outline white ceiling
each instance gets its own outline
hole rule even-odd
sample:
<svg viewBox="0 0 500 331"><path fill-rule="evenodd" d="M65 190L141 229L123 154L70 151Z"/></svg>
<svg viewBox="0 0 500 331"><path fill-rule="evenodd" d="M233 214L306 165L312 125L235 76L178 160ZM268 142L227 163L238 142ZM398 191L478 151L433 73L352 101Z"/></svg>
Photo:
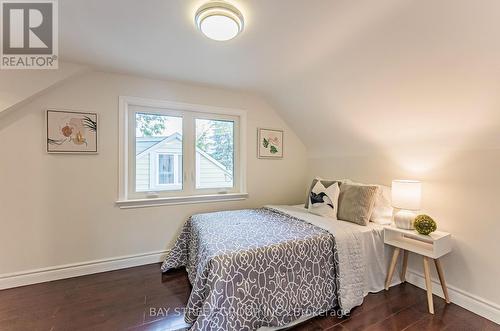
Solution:
<svg viewBox="0 0 500 331"><path fill-rule="evenodd" d="M221 43L209 40L196 30L193 21L194 11L205 2L194 0L64 0L60 3L60 51L62 60L89 64L105 69L173 80L181 80L247 90L262 94L270 101L301 138L312 154L363 153L369 150L407 148L410 143L419 142L418 148L434 147L436 142L458 148L464 145L490 146L500 147L498 132L500 120L500 0L236 0L230 1L242 10L246 20L245 32L229 42Z"/></svg>
<svg viewBox="0 0 500 331"><path fill-rule="evenodd" d="M65 0L60 2L60 43L61 55L64 60L92 64L103 68L171 79L183 80L243 89L258 89L280 83L297 73L307 70L312 62L316 62L336 45L366 26L375 18L392 9L400 0L378 0L376 6L373 1L319 0L262 0L230 1L242 10L246 21L244 34L228 42L211 41L198 32L193 22L195 10L206 1L192 0Z"/></svg>

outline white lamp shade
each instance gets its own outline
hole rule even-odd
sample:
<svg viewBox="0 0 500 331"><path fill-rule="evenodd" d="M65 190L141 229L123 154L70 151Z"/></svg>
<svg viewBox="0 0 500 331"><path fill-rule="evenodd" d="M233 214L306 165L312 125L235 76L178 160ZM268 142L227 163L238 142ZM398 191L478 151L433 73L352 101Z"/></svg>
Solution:
<svg viewBox="0 0 500 331"><path fill-rule="evenodd" d="M417 210L421 209L421 193L422 191L421 182L417 181L409 180L392 180L392 206L396 208L408 210Z"/></svg>

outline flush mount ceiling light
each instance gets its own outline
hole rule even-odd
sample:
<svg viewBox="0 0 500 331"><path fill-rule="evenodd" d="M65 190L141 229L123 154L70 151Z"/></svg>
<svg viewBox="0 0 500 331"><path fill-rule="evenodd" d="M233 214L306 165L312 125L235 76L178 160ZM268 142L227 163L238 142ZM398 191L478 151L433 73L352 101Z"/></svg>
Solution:
<svg viewBox="0 0 500 331"><path fill-rule="evenodd" d="M209 38L218 41L226 41L235 37L243 30L244 20L240 11L235 7L225 2L216 1L208 3L199 8L195 16L195 23L202 33Z"/></svg>

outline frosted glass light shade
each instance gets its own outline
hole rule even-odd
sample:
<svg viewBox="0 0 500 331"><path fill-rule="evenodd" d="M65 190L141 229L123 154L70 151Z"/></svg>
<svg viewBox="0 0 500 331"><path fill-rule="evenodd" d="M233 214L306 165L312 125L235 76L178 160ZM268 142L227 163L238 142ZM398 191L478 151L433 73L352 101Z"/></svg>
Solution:
<svg viewBox="0 0 500 331"><path fill-rule="evenodd" d="M218 41L226 41L235 37L243 30L244 20L240 11L235 7L225 2L218 1L216 2L210 2L198 9L195 18L195 23L201 32L210 39Z"/></svg>
<svg viewBox="0 0 500 331"><path fill-rule="evenodd" d="M422 190L421 186L421 182L417 181L409 180L392 180L392 206L396 208L408 210L417 210L421 209L421 194Z"/></svg>

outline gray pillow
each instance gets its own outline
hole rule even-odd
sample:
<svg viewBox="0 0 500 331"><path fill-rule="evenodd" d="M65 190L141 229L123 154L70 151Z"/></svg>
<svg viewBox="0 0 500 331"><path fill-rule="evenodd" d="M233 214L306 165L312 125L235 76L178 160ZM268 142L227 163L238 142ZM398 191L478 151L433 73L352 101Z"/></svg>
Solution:
<svg viewBox="0 0 500 331"><path fill-rule="evenodd" d="M313 180L309 189L307 193L305 205L304 207L308 210L311 192L314 187L318 181L321 181L322 185L326 188L327 188L334 184L338 182L339 186L341 185L341 181L335 180L324 180L318 177L314 179Z"/></svg>
<svg viewBox="0 0 500 331"><path fill-rule="evenodd" d="M355 223L361 225L368 225L373 210L376 197L377 197L379 187L375 185L365 185L342 183L344 184L340 187L339 204L337 215L338 219Z"/></svg>

